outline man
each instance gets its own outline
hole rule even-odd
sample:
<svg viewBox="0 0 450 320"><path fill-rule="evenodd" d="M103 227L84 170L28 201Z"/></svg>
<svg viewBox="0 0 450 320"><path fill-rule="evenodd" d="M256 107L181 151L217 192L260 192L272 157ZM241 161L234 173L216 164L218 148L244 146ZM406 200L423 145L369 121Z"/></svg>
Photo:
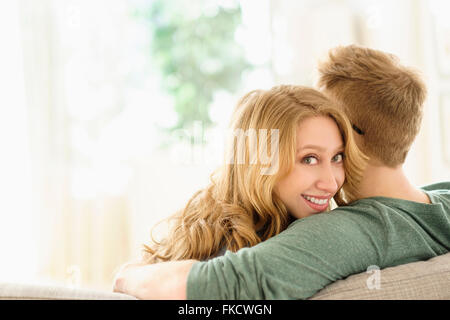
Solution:
<svg viewBox="0 0 450 320"><path fill-rule="evenodd" d="M151 265L128 265L119 272L115 282L115 291L131 294L139 298L182 299L306 299L334 281L365 271L372 265L384 268L426 259L447 253L450 248L450 182L431 185L420 189L410 183L404 173L402 166L411 145L419 130L426 90L420 78L413 70L400 65L394 56L375 50L355 46L339 47L329 52L329 58L319 66L320 76L319 85L324 92L340 102L352 122L358 145L370 158L360 186L360 199L347 206L338 208L329 214L320 214L293 222L286 230L274 237L253 247L242 249L236 253L227 251L224 256L202 262L191 260L169 262Z"/></svg>

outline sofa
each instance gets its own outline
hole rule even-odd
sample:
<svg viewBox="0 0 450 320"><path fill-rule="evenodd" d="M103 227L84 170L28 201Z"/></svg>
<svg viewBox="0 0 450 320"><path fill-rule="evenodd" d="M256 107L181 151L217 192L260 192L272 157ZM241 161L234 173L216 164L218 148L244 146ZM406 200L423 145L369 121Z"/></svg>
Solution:
<svg viewBox="0 0 450 320"><path fill-rule="evenodd" d="M450 253L435 257L426 261L420 261L387 268L378 271L374 270L350 276L345 279L336 281L323 289L310 298L312 300L351 300L355 299L362 300L450 300Z"/></svg>
<svg viewBox="0 0 450 320"><path fill-rule="evenodd" d="M379 270L375 268L363 273L352 275L329 285L310 298L312 300L450 300L450 253L424 261L420 261ZM48 285L5 283L0 283L0 300L137 300L133 296L118 293L60 286Z"/></svg>

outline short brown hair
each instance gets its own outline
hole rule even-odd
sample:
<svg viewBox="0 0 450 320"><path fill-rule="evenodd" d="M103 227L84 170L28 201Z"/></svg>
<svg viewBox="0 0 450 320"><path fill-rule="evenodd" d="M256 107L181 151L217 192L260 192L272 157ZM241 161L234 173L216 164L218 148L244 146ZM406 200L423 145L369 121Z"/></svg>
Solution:
<svg viewBox="0 0 450 320"><path fill-rule="evenodd" d="M420 128L422 117L422 107L427 94L425 85L416 71L410 68L400 65L397 56L376 50L354 45L331 49L327 60L320 63L318 68L320 77L318 83L319 87L341 103L343 108L356 130L363 134L364 144L360 147L368 156L376 158L389 167L394 167L403 163L410 148Z"/></svg>

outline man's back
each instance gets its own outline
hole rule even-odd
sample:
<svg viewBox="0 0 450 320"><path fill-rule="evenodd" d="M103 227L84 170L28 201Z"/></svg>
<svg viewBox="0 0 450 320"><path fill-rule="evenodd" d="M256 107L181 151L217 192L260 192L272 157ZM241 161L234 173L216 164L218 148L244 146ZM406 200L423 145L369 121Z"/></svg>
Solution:
<svg viewBox="0 0 450 320"><path fill-rule="evenodd" d="M187 297L193 299L306 299L330 283L356 273L365 272L370 265L383 268L431 258L446 253L450 250L450 182L427 186L423 188L433 204L426 204L391 198L377 197L358 200L349 206L295 221L282 233L250 249L243 249L236 253L227 252L224 256L208 261L194 264L188 276Z"/></svg>

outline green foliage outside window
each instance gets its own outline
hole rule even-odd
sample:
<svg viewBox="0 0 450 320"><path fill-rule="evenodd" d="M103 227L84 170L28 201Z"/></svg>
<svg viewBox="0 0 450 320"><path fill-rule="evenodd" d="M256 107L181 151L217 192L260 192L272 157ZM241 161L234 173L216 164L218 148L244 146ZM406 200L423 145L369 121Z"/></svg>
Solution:
<svg viewBox="0 0 450 320"><path fill-rule="evenodd" d="M243 50L235 40L235 32L241 22L241 10L239 6L228 8L222 7L210 0L204 2L192 0L154 0L148 9L138 12L139 16L147 20L152 29L151 49L152 61L161 72L162 88L174 98L174 108L178 115L178 123L171 130L190 127L195 121L201 121L204 127L212 124L208 111L215 91L223 89L233 93L240 87L242 72L252 67L245 59Z"/></svg>

